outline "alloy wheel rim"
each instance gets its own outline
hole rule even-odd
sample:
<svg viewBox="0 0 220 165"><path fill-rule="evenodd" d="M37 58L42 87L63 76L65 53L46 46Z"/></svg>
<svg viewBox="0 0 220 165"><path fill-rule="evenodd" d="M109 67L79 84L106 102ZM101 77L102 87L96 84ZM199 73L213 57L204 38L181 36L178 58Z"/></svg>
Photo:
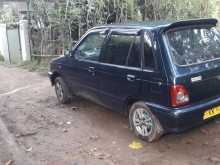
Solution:
<svg viewBox="0 0 220 165"><path fill-rule="evenodd" d="M142 136L148 136L152 133L154 126L154 124L151 116L148 111L143 108L137 108L134 112L133 116L133 120L134 126L137 132Z"/></svg>
<svg viewBox="0 0 220 165"><path fill-rule="evenodd" d="M62 100L63 98L63 90L61 85L60 82L56 82L56 87L55 85L56 90L56 94L57 94L59 100Z"/></svg>

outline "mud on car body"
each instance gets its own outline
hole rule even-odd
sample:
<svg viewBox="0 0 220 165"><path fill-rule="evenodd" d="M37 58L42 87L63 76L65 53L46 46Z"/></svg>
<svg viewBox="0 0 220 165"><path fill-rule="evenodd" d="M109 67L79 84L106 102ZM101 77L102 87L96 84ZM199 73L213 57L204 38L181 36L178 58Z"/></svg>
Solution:
<svg viewBox="0 0 220 165"><path fill-rule="evenodd" d="M176 132L180 132L206 122L219 116L220 111L220 34L216 27L217 19L199 19L174 22L169 22L149 24L144 23L138 24L110 25L95 27L91 29L85 34L68 54L52 61L50 67L49 78L54 86L58 99L62 103L66 103L70 101L72 94L84 97L115 111L126 113L129 117L129 124L136 135L145 140L150 142L155 140L165 133Z"/></svg>

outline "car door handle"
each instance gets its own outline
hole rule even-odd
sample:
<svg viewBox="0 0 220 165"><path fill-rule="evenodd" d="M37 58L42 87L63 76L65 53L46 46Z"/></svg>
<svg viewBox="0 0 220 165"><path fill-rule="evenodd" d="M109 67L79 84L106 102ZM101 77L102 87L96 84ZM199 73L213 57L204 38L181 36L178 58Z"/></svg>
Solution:
<svg viewBox="0 0 220 165"><path fill-rule="evenodd" d="M135 75L133 75L127 74L127 80L130 81L135 81Z"/></svg>
<svg viewBox="0 0 220 165"><path fill-rule="evenodd" d="M95 76L95 67L89 67L88 72L92 74L92 76Z"/></svg>
<svg viewBox="0 0 220 165"><path fill-rule="evenodd" d="M94 67L89 67L88 71L92 73L96 70L95 69Z"/></svg>

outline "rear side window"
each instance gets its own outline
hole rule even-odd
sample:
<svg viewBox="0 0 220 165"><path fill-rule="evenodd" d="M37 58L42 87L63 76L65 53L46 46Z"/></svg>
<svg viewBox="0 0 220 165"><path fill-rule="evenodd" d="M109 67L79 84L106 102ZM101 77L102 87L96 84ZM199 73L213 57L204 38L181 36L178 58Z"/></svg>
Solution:
<svg viewBox="0 0 220 165"><path fill-rule="evenodd" d="M152 41L148 34L146 32L144 35L144 64L145 68L153 69L155 66L153 51L152 45Z"/></svg>
<svg viewBox="0 0 220 165"><path fill-rule="evenodd" d="M137 41L141 39L140 38L139 36L123 34L112 34L107 44L105 52L102 58L102 61L105 63L119 65L123 65L134 67L140 67L140 41Z"/></svg>
<svg viewBox="0 0 220 165"><path fill-rule="evenodd" d="M134 40L130 48L130 51L126 59L127 61L126 60L126 65L132 67L140 67L141 65L141 50L140 52L141 48L141 37L139 36L135 36Z"/></svg>

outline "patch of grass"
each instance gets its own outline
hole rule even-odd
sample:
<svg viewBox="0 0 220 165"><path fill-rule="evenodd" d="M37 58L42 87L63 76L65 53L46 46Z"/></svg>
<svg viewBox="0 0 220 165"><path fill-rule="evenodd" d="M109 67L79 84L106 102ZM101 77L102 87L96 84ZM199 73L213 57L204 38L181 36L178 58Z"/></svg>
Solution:
<svg viewBox="0 0 220 165"><path fill-rule="evenodd" d="M23 62L19 64L15 65L10 64L10 65L7 66L13 66L22 68L27 70L31 72L40 72L40 74L45 75L47 75L48 69L49 71L49 62L53 59L58 57L56 56L52 57L32 57L32 60L30 61Z"/></svg>
<svg viewBox="0 0 220 165"><path fill-rule="evenodd" d="M24 69L26 69L30 71L31 72L39 72L46 73L48 71L48 67L49 67L47 62L42 62L37 60L33 60L31 61L23 62L18 66Z"/></svg>
<svg viewBox="0 0 220 165"><path fill-rule="evenodd" d="M0 62L4 62L5 60L1 53L0 54Z"/></svg>

